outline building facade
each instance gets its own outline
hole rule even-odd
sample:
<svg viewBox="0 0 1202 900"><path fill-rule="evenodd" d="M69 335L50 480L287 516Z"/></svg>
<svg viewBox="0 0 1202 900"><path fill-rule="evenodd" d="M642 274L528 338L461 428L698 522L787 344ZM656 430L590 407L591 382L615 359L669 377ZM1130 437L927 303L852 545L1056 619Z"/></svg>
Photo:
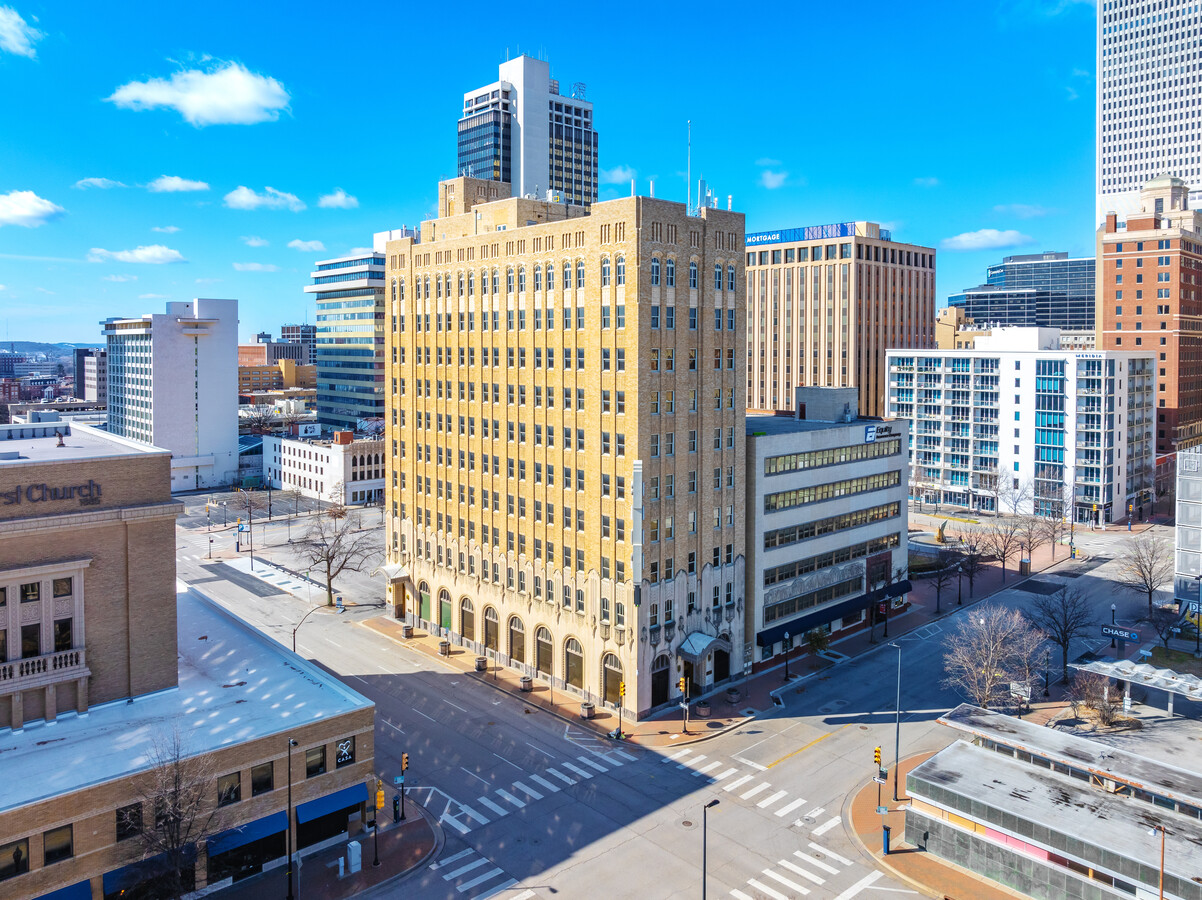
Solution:
<svg viewBox="0 0 1202 900"><path fill-rule="evenodd" d="M153 885L169 864L143 835L154 828L155 768L197 774L208 787L197 816L216 808L216 818L198 843L184 848L184 885L201 889L283 863L286 830L291 826L297 847L315 849L343 838L361 817L372 775L374 716L372 704L190 590L176 592L175 519L182 507L171 496L171 457L167 452L75 422L60 422L0 426L0 730L5 746L5 789L0 797L0 895L7 897L68 897L163 896ZM175 733L182 738L178 754L165 749ZM294 818L289 821L287 798L291 780ZM298 741L289 759L288 739Z"/></svg>
<svg viewBox="0 0 1202 900"><path fill-rule="evenodd" d="M285 324L281 326L281 341L291 343L298 343L308 348L308 359L310 363L316 361L316 324Z"/></svg>
<svg viewBox="0 0 1202 900"><path fill-rule="evenodd" d="M1164 173L1174 173L1185 179L1193 206L1202 203L1202 156L1202 95L1197 94L1200 75L1192 61L1202 14L1190 0L1165 0L1154 9L1139 0L1108 0L1097 7L1097 70L1096 222L1103 222L1108 212L1116 212L1120 221L1140 211L1142 186Z"/></svg>
<svg viewBox="0 0 1202 900"><path fill-rule="evenodd" d="M309 347L305 344L286 341L272 341L268 339L252 344L238 344L238 367L274 365L283 360L288 360L302 366L311 365Z"/></svg>
<svg viewBox="0 0 1202 900"><path fill-rule="evenodd" d="M274 364L252 365L239 364L237 372L239 395L262 391L280 391L288 389L316 387L316 367L312 365L299 365L291 359L283 359Z"/></svg>
<svg viewBox="0 0 1202 900"><path fill-rule="evenodd" d="M935 250L892 241L890 232L871 222L851 222L747 235L747 394L749 411L791 411L796 386L858 387L860 409L865 415L883 416L885 397L885 349L934 347L935 299Z"/></svg>
<svg viewBox="0 0 1202 900"><path fill-rule="evenodd" d="M237 476L237 390L236 379L238 300L201 298L188 302L169 302L164 313L131 318L111 318L102 322L107 343L108 377L108 428L113 434L169 450L172 455L171 489L181 491L220 487L233 483Z"/></svg>
<svg viewBox="0 0 1202 900"><path fill-rule="evenodd" d="M385 410L385 339L384 256L377 252L319 261L312 275L314 283L304 288L305 292L313 294L317 304L317 408L319 421L324 428L332 430L357 430L360 419L383 417Z"/></svg>
<svg viewBox="0 0 1202 900"><path fill-rule="evenodd" d="M388 595L399 616L443 628L456 639L560 689L641 714L680 696L676 681L685 677L695 695L743 668L743 415L743 216L710 208L688 217L683 204L633 197L582 207L518 198L474 204L480 182L460 178L440 186L440 217L422 225L421 236L386 243L390 298L388 558L393 574Z"/></svg>
<svg viewBox="0 0 1202 900"><path fill-rule="evenodd" d="M1074 331L1094 330L1095 324L1096 259L1092 258L1070 258L1067 252L1047 251L1041 253L1007 256L1000 264L988 266L986 284L950 295L948 299L949 308L960 308L971 320L989 325L1041 327L1051 327Z"/></svg>
<svg viewBox="0 0 1202 900"><path fill-rule="evenodd" d="M1187 615L1198 624L1202 624L1198 619L1202 597L1202 446L1196 446L1178 452L1176 460L1175 515L1175 567L1174 596Z"/></svg>
<svg viewBox="0 0 1202 900"><path fill-rule="evenodd" d="M1150 511L1155 467L1153 429L1154 363L1150 353L1137 351L1077 352L1060 350L1056 329L1001 329L976 340L973 350L889 353L889 416L910 420L910 494L917 499L985 511L1065 517L1071 505L1074 522L1112 522Z"/></svg>
<svg viewBox="0 0 1202 900"><path fill-rule="evenodd" d="M499 66L499 80L463 95L463 112L458 124L458 172L459 176L509 183L515 196L535 196L586 207L596 200L598 184L598 136L594 128L592 104L585 99L585 85L577 83L568 97L561 94L558 81L550 78L548 62L522 55Z"/></svg>
<svg viewBox="0 0 1202 900"><path fill-rule="evenodd" d="M1156 395L1156 442L1158 454L1167 455L1202 442L1202 334L1197 329L1202 310L1202 289L1196 286L1202 279L1202 213L1189 209L1188 184L1180 178L1165 176L1146 183L1141 194L1141 211L1121 223L1110 214L1098 234L1099 256L1102 260L1102 294L1098 299L1099 344L1103 349L1132 350L1155 356L1158 380Z"/></svg>
<svg viewBox="0 0 1202 900"><path fill-rule="evenodd" d="M86 357L83 361L83 392L79 399L93 403L107 403L107 350L98 350Z"/></svg>
<svg viewBox="0 0 1202 900"><path fill-rule="evenodd" d="M807 632L819 628L830 634L858 626L869 617L878 618L880 602L898 603L910 587L906 580L908 520L906 457L908 422L859 418L856 389L798 388L796 416L750 416L746 419L748 508L746 519L747 565L747 650L761 663L805 644Z"/></svg>
<svg viewBox="0 0 1202 900"><path fill-rule="evenodd" d="M263 436L263 474L275 489L292 490L310 498L347 505L382 504L384 497L386 456L384 441L379 439L356 439L351 432L335 432L332 441L310 440L273 435Z"/></svg>

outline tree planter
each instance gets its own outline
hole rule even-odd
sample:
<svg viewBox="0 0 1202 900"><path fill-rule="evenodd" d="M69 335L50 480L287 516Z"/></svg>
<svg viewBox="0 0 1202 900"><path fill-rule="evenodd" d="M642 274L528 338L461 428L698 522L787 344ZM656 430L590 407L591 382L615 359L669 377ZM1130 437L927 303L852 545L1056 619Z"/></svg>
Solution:
<svg viewBox="0 0 1202 900"><path fill-rule="evenodd" d="M481 656L477 656L475 659L475 672L486 672L487 670L488 661L487 657Z"/></svg>
<svg viewBox="0 0 1202 900"><path fill-rule="evenodd" d="M402 627L402 634L403 638L408 639L412 638L413 634L413 626L410 624L404 624Z"/></svg>
<svg viewBox="0 0 1202 900"><path fill-rule="evenodd" d="M735 688L727 688L726 697L727 702L733 705L739 701L740 697L739 691Z"/></svg>
<svg viewBox="0 0 1202 900"><path fill-rule="evenodd" d="M523 692L532 692L533 688L533 682L531 676L522 676L520 679L520 690Z"/></svg>
<svg viewBox="0 0 1202 900"><path fill-rule="evenodd" d="M447 640L440 640L439 645L439 654L442 656L450 656L450 642Z"/></svg>
<svg viewBox="0 0 1202 900"><path fill-rule="evenodd" d="M711 714L711 708L707 701L701 701L696 704L694 709L695 715L699 718L708 718Z"/></svg>
<svg viewBox="0 0 1202 900"><path fill-rule="evenodd" d="M589 702L582 702L580 708L580 717L584 719L593 719L595 714L595 707L593 703Z"/></svg>

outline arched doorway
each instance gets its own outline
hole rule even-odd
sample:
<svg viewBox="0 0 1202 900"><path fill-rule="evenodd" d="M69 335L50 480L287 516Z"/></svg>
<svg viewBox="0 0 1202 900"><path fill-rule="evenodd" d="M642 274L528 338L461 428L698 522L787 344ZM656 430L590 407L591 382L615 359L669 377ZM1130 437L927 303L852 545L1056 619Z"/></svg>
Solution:
<svg viewBox="0 0 1202 900"><path fill-rule="evenodd" d="M431 621L431 597L429 585L424 581L419 584L419 618L426 621Z"/></svg>
<svg viewBox="0 0 1202 900"><path fill-rule="evenodd" d="M498 649L498 636L499 626L498 615L494 607L487 607L484 613L484 643L486 648L495 651Z"/></svg>
<svg viewBox="0 0 1202 900"><path fill-rule="evenodd" d="M620 705L622 699L620 695L620 689L623 679L623 672L621 664L616 654L606 653L602 661L602 692L604 701L615 705Z"/></svg>
<svg viewBox="0 0 1202 900"><path fill-rule="evenodd" d="M574 638L568 638L564 647L565 659L564 665L565 671L565 680L569 685L581 690L584 688L583 678L584 666L582 647L578 640Z"/></svg>
<svg viewBox="0 0 1202 900"><path fill-rule="evenodd" d="M516 615L511 617L508 624L509 636L509 655L514 662L525 663L525 646L524 625L521 619Z"/></svg>
<svg viewBox="0 0 1202 900"><path fill-rule="evenodd" d="M545 627L539 627L536 632L536 644L535 665L536 671L540 674L553 675L553 644L551 632Z"/></svg>
<svg viewBox="0 0 1202 900"><path fill-rule="evenodd" d="M465 597L461 599L461 627L460 632L464 639L471 641L475 641L474 618L474 606L472 602L469 598Z"/></svg>
<svg viewBox="0 0 1202 900"><path fill-rule="evenodd" d="M451 596L448 590L442 589L439 595L439 625L449 631L452 627L452 605Z"/></svg>
<svg viewBox="0 0 1202 900"><path fill-rule="evenodd" d="M651 706L658 706L669 702L670 680L670 659L666 654L661 654L654 661L652 666L651 687Z"/></svg>
<svg viewBox="0 0 1202 900"><path fill-rule="evenodd" d="M722 648L715 648L713 658L713 679L715 684L730 678L730 652ZM726 633L719 636L719 640L729 642L730 638Z"/></svg>

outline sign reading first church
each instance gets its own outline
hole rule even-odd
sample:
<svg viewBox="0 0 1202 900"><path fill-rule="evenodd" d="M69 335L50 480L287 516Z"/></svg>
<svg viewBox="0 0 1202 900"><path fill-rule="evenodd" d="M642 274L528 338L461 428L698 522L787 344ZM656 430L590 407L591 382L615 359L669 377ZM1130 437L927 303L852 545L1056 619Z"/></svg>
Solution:
<svg viewBox="0 0 1202 900"><path fill-rule="evenodd" d="M0 492L0 505L8 506L26 503L59 502L77 500L81 506L97 505L101 502L102 492L101 485L90 479L86 484L54 486L45 483L16 486L10 490Z"/></svg>

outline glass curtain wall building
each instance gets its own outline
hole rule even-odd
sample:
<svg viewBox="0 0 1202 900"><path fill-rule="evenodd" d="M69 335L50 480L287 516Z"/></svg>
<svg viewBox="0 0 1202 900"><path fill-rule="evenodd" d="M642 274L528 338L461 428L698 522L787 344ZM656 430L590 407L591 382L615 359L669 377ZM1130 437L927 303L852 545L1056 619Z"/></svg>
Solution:
<svg viewBox="0 0 1202 900"><path fill-rule="evenodd" d="M949 296L948 305L959 307L976 323L1022 326L1053 327L1073 331L1093 330L1095 326L1095 280L1096 260L1092 258L1069 258L1067 251L1007 256L1000 264L988 266L986 283Z"/></svg>

